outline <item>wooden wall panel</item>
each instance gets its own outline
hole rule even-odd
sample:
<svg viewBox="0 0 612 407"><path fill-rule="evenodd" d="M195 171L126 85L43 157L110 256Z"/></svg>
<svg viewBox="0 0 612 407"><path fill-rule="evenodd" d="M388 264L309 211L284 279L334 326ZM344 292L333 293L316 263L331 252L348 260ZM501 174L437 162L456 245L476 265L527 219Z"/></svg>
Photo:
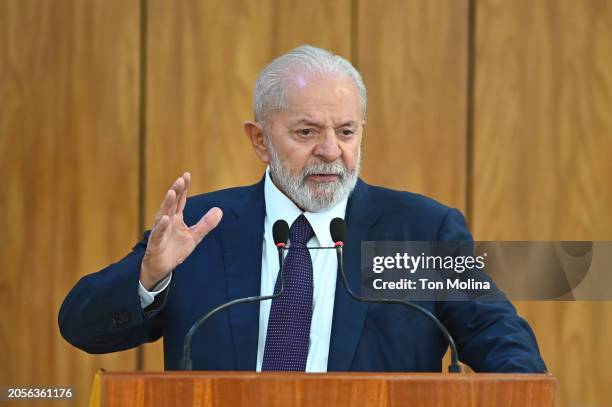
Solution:
<svg viewBox="0 0 612 407"><path fill-rule="evenodd" d="M80 277L116 260L128 251L137 235L137 140L139 13L138 0L53 1L8 0L0 2L0 174L3 183L0 198L0 340L1 357L0 380L1 385L53 385L72 386L77 400L69 405L86 405L94 372L101 367L109 369L135 369L135 352L102 356L92 356L72 347L60 337L57 322L59 306L70 288Z"/></svg>
<svg viewBox="0 0 612 407"><path fill-rule="evenodd" d="M363 76L369 93L366 133L363 144L363 177L369 182L394 188L422 193L465 211L467 66L468 0L393 0L375 1L363 0L358 2L356 39L357 49L355 61Z"/></svg>
<svg viewBox="0 0 612 407"><path fill-rule="evenodd" d="M607 0L574 1L570 0L544 1L520 0L515 1L477 0L476 67L473 196L473 224L476 239L534 240L559 239L577 240L612 239L612 68L612 2ZM612 303L540 303L519 303L519 308L535 329L544 356L549 368L559 379L559 406L608 406L612 397L612 375L608 366L612 358Z"/></svg>
<svg viewBox="0 0 612 407"><path fill-rule="evenodd" d="M192 171L193 177L192 194L257 182L263 174L263 170L242 130L243 121L252 119L252 89L258 72L275 57L299 45L310 44L325 47L349 58L350 50L350 1L253 0L247 1L205 0L188 0L177 2L150 0L148 4L147 69L146 216L148 225L170 184L185 170ZM145 346L144 369L159 370L163 368L161 342Z"/></svg>

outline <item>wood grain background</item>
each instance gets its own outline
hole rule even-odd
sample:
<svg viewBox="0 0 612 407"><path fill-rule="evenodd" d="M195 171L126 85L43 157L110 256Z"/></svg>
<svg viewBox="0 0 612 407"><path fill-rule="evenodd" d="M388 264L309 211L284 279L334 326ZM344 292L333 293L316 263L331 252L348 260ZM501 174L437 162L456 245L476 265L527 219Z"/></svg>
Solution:
<svg viewBox="0 0 612 407"><path fill-rule="evenodd" d="M0 361L0 386L71 386L76 395L75 405L85 405L91 385L91 377L97 369L135 369L136 351L99 356L85 355L61 339L57 324L58 309L66 293L82 275L99 269L121 257L138 237L138 157L139 3L133 0L67 1L2 0L0 6L0 175L3 184L0 194ZM29 402L16 402L21 407Z"/></svg>
<svg viewBox="0 0 612 407"><path fill-rule="evenodd" d="M466 112L468 17L468 0L420 0L416 1L386 0L357 2L356 50L353 60L360 71L368 88L368 107L366 133L363 142L363 178L370 183L422 193L465 211L466 207Z"/></svg>
<svg viewBox="0 0 612 407"><path fill-rule="evenodd" d="M475 21L475 79L472 192L472 230L477 240L612 240L612 42L612 2L596 0L576 2L571 0L543 1L520 0L514 1L478 0ZM608 406L612 401L612 373L608 367L612 357L612 303L596 302L549 303L527 302L515 304L535 330L543 356L549 369L558 377L558 405L563 406Z"/></svg>
<svg viewBox="0 0 612 407"><path fill-rule="evenodd" d="M103 356L90 356L70 347L59 335L56 320L60 302L78 278L122 257L148 224L168 185L185 169L193 172L193 193L256 182L263 173L242 132L242 122L251 118L252 85L259 70L276 55L304 43L322 46L351 59L362 73L369 91L368 123L363 144L363 178L373 183L427 194L467 213L475 238L508 240L579 239L612 239L612 0L336 0L181 0L60 0L49 2L30 0L0 0L0 176L4 183L0 198L0 343L3 350L0 384L71 384L77 392L76 406L86 402L95 368L162 370L161 343L146 345L142 351ZM612 398L612 377L607 366L612 358L612 303L549 303L536 302L516 304L535 329L547 365L559 378L559 406L607 406Z"/></svg>

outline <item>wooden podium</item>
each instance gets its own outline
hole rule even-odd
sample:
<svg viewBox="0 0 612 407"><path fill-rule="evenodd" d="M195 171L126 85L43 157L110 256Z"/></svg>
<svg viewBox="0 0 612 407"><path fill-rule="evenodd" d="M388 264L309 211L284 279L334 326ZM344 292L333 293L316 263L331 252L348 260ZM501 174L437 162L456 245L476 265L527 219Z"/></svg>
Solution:
<svg viewBox="0 0 612 407"><path fill-rule="evenodd" d="M505 407L554 406L556 378L549 374L458 374L436 373L326 373L316 374L294 373L216 372L166 372L158 373L136 372L111 372L99 371L95 377L89 406L119 407L188 406L277 406L282 407L293 406L314 407L335 406L384 406Z"/></svg>

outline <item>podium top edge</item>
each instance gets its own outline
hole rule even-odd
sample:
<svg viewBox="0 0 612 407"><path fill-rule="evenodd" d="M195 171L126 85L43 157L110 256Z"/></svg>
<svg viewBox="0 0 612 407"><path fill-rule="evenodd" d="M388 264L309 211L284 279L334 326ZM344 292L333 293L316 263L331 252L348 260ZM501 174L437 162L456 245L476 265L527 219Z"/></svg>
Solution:
<svg viewBox="0 0 612 407"><path fill-rule="evenodd" d="M190 379L200 378L205 379L274 379L279 380L314 379L319 380L325 378L340 380L365 380L370 379L391 381L396 380L437 381L463 381L467 380L472 381L556 381L556 377L550 373L527 374L523 373L430 373L390 372L338 372L316 373L292 372L265 372L243 371L160 371L155 372L133 371L106 371L100 370L99 374L106 379L124 379L131 378L154 379L177 379L181 378Z"/></svg>

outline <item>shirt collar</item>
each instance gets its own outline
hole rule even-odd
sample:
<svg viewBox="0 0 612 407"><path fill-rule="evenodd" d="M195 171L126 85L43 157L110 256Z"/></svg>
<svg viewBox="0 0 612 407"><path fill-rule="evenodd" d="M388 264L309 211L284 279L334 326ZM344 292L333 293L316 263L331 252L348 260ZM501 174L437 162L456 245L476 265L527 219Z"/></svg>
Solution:
<svg viewBox="0 0 612 407"><path fill-rule="evenodd" d="M279 219L284 219L291 226L296 219L303 213L311 225L316 236L321 246L329 246L333 245L329 229L329 226L332 219L339 217L344 219L347 205L348 197L345 198L330 209L320 212L303 212L281 191L277 187L271 180L268 167L266 171L264 187L264 191L266 214L272 225Z"/></svg>

